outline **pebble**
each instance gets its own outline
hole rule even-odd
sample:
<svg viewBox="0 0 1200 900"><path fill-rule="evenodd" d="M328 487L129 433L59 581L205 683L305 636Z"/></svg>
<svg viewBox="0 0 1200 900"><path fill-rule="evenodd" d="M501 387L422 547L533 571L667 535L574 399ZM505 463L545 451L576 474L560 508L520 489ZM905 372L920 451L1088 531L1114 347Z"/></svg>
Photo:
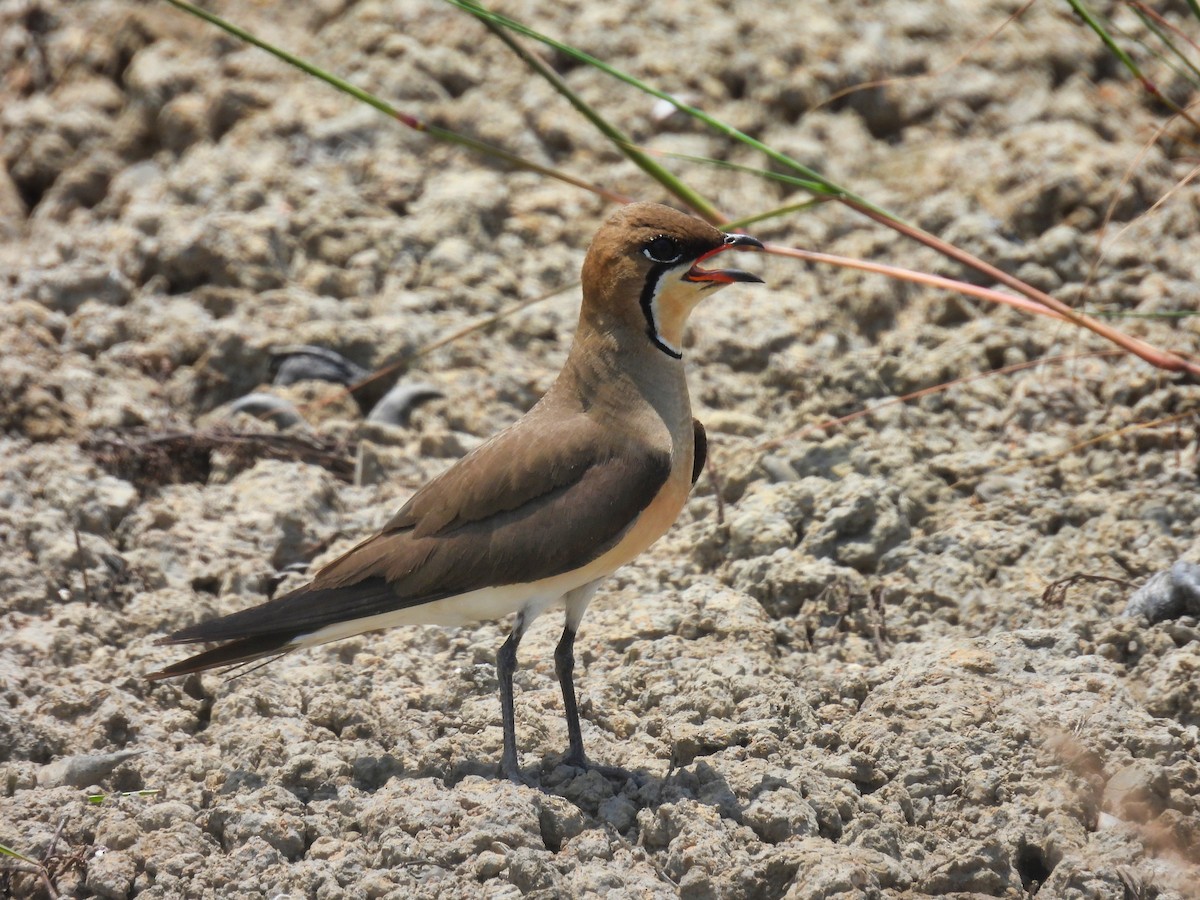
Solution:
<svg viewBox="0 0 1200 900"><path fill-rule="evenodd" d="M1128 600L1122 615L1142 618L1153 624L1187 615L1200 616L1200 565L1181 560L1173 564L1171 569L1153 574Z"/></svg>

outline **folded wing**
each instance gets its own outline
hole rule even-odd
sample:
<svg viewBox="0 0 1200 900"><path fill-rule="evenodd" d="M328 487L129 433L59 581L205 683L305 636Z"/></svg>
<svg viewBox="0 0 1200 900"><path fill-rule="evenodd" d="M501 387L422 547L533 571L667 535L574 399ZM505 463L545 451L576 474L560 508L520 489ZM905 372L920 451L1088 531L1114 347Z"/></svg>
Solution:
<svg viewBox="0 0 1200 900"><path fill-rule="evenodd" d="M151 676L160 678L281 653L298 637L335 625L436 601L483 588L533 582L584 566L617 544L626 530L659 491L670 473L670 454L626 441L581 415L555 422L531 416L487 442L415 494L382 531L324 567L310 584L264 604L174 632L164 643L232 642L171 666Z"/></svg>

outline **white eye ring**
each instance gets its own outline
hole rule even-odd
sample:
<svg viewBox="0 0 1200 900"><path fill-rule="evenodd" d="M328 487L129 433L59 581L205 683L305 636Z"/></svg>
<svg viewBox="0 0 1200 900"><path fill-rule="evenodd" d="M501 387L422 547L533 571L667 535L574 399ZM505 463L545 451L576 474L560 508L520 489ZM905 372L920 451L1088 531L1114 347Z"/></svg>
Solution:
<svg viewBox="0 0 1200 900"><path fill-rule="evenodd" d="M661 264L672 264L678 262L683 256L683 251L676 240L666 235L659 235L646 244L641 253L650 261ZM665 255L667 251L664 244L669 246L674 253L670 256Z"/></svg>

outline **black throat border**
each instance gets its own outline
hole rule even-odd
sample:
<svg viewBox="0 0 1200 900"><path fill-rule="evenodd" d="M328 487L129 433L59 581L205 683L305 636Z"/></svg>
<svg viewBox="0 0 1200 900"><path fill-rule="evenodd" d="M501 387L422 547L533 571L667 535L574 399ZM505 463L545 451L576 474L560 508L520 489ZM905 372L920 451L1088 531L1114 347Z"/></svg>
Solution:
<svg viewBox="0 0 1200 900"><path fill-rule="evenodd" d="M658 263L651 267L647 275L640 297L640 305L647 323L647 334L653 344L660 350L672 358L682 360L682 354L668 346L659 336L657 329L652 305L659 280L664 273L675 264Z"/></svg>

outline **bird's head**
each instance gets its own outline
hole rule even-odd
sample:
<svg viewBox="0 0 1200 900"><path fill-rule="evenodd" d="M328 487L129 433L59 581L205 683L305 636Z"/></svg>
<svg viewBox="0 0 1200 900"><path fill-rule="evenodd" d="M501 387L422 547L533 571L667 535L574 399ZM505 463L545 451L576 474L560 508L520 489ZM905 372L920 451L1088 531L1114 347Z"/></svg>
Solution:
<svg viewBox="0 0 1200 900"><path fill-rule="evenodd" d="M583 266L583 316L591 316L594 321L631 325L641 330L659 350L675 358L681 358L683 332L690 313L704 296L735 282L760 283L761 278L740 269L701 267L719 253L731 249L763 249L760 241L745 235L724 233L702 220L656 203L638 202L619 209L600 228L592 242Z"/></svg>

